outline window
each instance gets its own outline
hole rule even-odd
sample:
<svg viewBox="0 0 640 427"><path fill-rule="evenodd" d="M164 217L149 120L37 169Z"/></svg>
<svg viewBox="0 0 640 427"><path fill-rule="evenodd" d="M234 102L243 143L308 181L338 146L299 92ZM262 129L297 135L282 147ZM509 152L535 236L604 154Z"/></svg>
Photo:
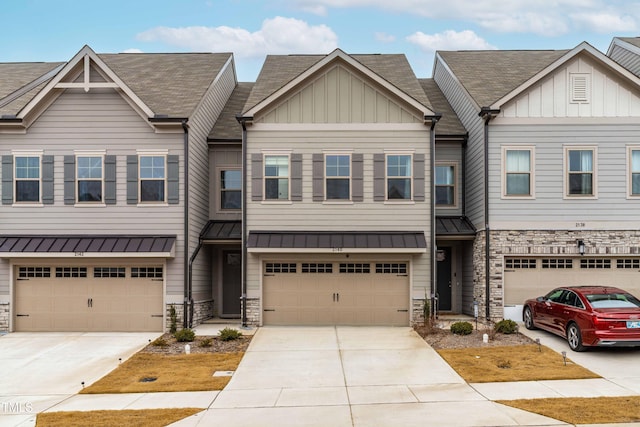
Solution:
<svg viewBox="0 0 640 427"><path fill-rule="evenodd" d="M296 263L265 263L265 273L296 273Z"/></svg>
<svg viewBox="0 0 640 427"><path fill-rule="evenodd" d="M629 148L628 154L629 160L629 176L630 180L629 187L629 196L640 196L640 148Z"/></svg>
<svg viewBox="0 0 640 427"><path fill-rule="evenodd" d="M412 173L411 167L412 161L412 155L387 155L386 173L387 179L387 200L411 200L412 194L411 195Z"/></svg>
<svg viewBox="0 0 640 427"><path fill-rule="evenodd" d="M163 278L163 267L131 267L131 278L154 278L159 279Z"/></svg>
<svg viewBox="0 0 640 427"><path fill-rule="evenodd" d="M455 206L456 202L455 187L455 165L436 165L435 176L436 181L435 185L436 205L441 206Z"/></svg>
<svg viewBox="0 0 640 427"><path fill-rule="evenodd" d="M509 258L505 260L505 268L510 269L532 269L536 268L536 259L527 259Z"/></svg>
<svg viewBox="0 0 640 427"><path fill-rule="evenodd" d="M50 267L19 267L18 278L46 278L51 277Z"/></svg>
<svg viewBox="0 0 640 427"><path fill-rule="evenodd" d="M407 274L407 263L376 263L376 273L391 274L401 274L399 275Z"/></svg>
<svg viewBox="0 0 640 427"><path fill-rule="evenodd" d="M265 155L265 200L289 200L289 157L285 155Z"/></svg>
<svg viewBox="0 0 640 427"><path fill-rule="evenodd" d="M349 155L326 155L325 159L326 195L326 200L350 200L350 166L351 160Z"/></svg>
<svg viewBox="0 0 640 427"><path fill-rule="evenodd" d="M640 269L640 259L618 259L617 262L617 268L620 269Z"/></svg>
<svg viewBox="0 0 640 427"><path fill-rule="evenodd" d="M87 267L56 267L56 278L87 278Z"/></svg>
<svg viewBox="0 0 640 427"><path fill-rule="evenodd" d="M40 160L40 156L15 156L15 201L25 203L40 202L40 189L41 183Z"/></svg>
<svg viewBox="0 0 640 427"><path fill-rule="evenodd" d="M220 178L221 200L220 205L221 209L229 210L232 209L241 209L241 186L242 178L240 170L222 170Z"/></svg>
<svg viewBox="0 0 640 427"><path fill-rule="evenodd" d="M611 269L611 259L580 259L580 268L585 269Z"/></svg>
<svg viewBox="0 0 640 427"><path fill-rule="evenodd" d="M165 195L166 189L165 181L166 179L166 156L157 156L149 155L147 156L140 156L139 161L140 193L140 202L164 202L166 199Z"/></svg>
<svg viewBox="0 0 640 427"><path fill-rule="evenodd" d="M542 259L542 269L569 269L573 267L572 259L564 259Z"/></svg>
<svg viewBox="0 0 640 427"><path fill-rule="evenodd" d="M125 267L94 267L94 273L93 278L125 278L125 271L126 271Z"/></svg>
<svg viewBox="0 0 640 427"><path fill-rule="evenodd" d="M575 149L571 148L566 150L566 169L567 173L566 194L569 196L595 196L594 188L595 160L595 149Z"/></svg>
<svg viewBox="0 0 640 427"><path fill-rule="evenodd" d="M78 156L76 160L77 202L103 202L103 156Z"/></svg>
<svg viewBox="0 0 640 427"><path fill-rule="evenodd" d="M341 263L339 266L339 273L370 273L370 264L366 263Z"/></svg>
<svg viewBox="0 0 640 427"><path fill-rule="evenodd" d="M333 273L333 263L302 263L301 269L302 273Z"/></svg>
<svg viewBox="0 0 640 427"><path fill-rule="evenodd" d="M533 187L532 183L533 163L532 158L533 148L503 148L504 176L503 192L504 196L513 197L526 197L533 196Z"/></svg>

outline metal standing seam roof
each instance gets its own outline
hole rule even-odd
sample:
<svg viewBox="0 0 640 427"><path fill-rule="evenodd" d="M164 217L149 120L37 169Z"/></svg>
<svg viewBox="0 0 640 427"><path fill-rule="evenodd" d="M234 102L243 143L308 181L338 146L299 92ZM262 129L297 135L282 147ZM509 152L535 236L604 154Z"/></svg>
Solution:
<svg viewBox="0 0 640 427"><path fill-rule="evenodd" d="M242 228L241 221L230 221L210 220L203 230L200 237L205 242L225 241L232 240L240 241L242 238Z"/></svg>
<svg viewBox="0 0 640 427"><path fill-rule="evenodd" d="M171 253L176 240L176 236L132 236L114 235L86 236L69 235L61 236L49 235L23 236L0 236L0 253L9 253L13 254L24 253L62 253L73 252L96 253Z"/></svg>
<svg viewBox="0 0 640 427"><path fill-rule="evenodd" d="M424 233L419 231L413 232L342 232L335 231L319 232L308 231L284 232L260 231L250 231L247 243L247 248L292 249L323 249L333 248L356 249L425 249L427 245Z"/></svg>
<svg viewBox="0 0 640 427"><path fill-rule="evenodd" d="M247 111L326 57L328 55L268 55L244 107L243 112ZM404 54L354 54L349 56L363 65L425 106L430 106L429 101Z"/></svg>
<svg viewBox="0 0 640 427"><path fill-rule="evenodd" d="M487 51L438 51L437 53L480 107L490 106L495 102L516 88L570 51L568 50L491 50Z"/></svg>
<svg viewBox="0 0 640 427"><path fill-rule="evenodd" d="M472 223L468 219L467 217L462 216L458 217L448 216L438 216L436 219L436 236L475 236L476 230Z"/></svg>

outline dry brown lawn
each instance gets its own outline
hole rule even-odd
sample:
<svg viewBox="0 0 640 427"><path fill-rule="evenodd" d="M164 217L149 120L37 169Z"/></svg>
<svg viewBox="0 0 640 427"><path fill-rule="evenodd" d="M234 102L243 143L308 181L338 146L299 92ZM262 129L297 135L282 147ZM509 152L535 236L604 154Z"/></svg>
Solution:
<svg viewBox="0 0 640 427"><path fill-rule="evenodd" d="M578 424L606 424L640 422L640 396L630 396L627 397L568 398L553 398L521 400L497 401L499 403L559 420L573 425Z"/></svg>
<svg viewBox="0 0 640 427"><path fill-rule="evenodd" d="M570 379L600 378L596 374L574 363L568 357L566 367L562 355L544 346L535 345L527 345L479 348L442 349L437 351L454 370L468 382L473 383Z"/></svg>
<svg viewBox="0 0 640 427"><path fill-rule="evenodd" d="M170 355L138 353L121 364L110 373L93 384L80 392L87 394L121 393L171 392L178 391L197 391L222 390L229 381L231 377L212 377L213 373L217 371L235 371L244 353L222 353ZM157 378L153 381L142 381L150 378Z"/></svg>
<svg viewBox="0 0 640 427"><path fill-rule="evenodd" d="M165 426L197 413L203 410L198 408L175 408L171 409L129 410L124 410L114 411L108 410L81 412L80 411L39 413L37 417L36 427L84 427L88 426L97 427L125 426L132 427L160 427Z"/></svg>

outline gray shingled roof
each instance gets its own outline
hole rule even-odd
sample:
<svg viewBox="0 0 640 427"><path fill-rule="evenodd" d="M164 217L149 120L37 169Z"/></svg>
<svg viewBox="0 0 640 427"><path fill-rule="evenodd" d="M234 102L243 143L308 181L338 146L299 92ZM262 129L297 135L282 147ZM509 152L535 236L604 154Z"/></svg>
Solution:
<svg viewBox="0 0 640 427"><path fill-rule="evenodd" d="M429 100L431 109L435 112L442 114L442 117L436 125L436 135L465 135L467 132L441 91L433 79L418 79Z"/></svg>
<svg viewBox="0 0 640 427"><path fill-rule="evenodd" d="M633 45L637 47L640 47L640 37L615 37L618 39Z"/></svg>
<svg viewBox="0 0 640 427"><path fill-rule="evenodd" d="M187 118L191 116L200 101L224 65L229 59L232 53L172 53L156 54L122 53L120 54L102 54L98 55L139 98L156 114L165 114L170 117ZM0 99L12 93L56 67L62 63L0 63ZM44 87L45 83L4 107L0 107L0 114L16 114Z"/></svg>
<svg viewBox="0 0 640 427"><path fill-rule="evenodd" d="M209 142L221 141L242 142L242 129L235 117L242 113L242 109L245 104L250 92L255 83L239 82L235 88L222 111L208 137Z"/></svg>
<svg viewBox="0 0 640 427"><path fill-rule="evenodd" d="M437 52L454 74L480 107L489 106L541 71L546 67L566 54L570 50L515 51L503 50L493 50L489 51L441 51Z"/></svg>
<svg viewBox="0 0 640 427"><path fill-rule="evenodd" d="M268 55L264 63L253 89L250 94L243 111L247 111L327 56L328 55ZM429 106L429 102L404 54L372 54L366 55L357 54L348 55L425 106Z"/></svg>

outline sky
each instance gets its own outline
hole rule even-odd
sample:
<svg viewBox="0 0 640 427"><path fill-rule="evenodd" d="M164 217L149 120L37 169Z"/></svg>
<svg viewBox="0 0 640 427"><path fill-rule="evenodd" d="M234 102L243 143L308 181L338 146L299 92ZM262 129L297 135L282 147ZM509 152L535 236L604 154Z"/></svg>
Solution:
<svg viewBox="0 0 640 427"><path fill-rule="evenodd" d="M613 37L634 37L640 34L640 0L329 0L0 0L0 18L3 41L0 51L0 62L67 62L86 44L98 53L146 52L233 52L239 81L255 81L267 54L327 54L338 48L350 54L404 53L418 78L431 78L434 55L437 50L515 49L570 49L585 41L606 54Z"/></svg>

